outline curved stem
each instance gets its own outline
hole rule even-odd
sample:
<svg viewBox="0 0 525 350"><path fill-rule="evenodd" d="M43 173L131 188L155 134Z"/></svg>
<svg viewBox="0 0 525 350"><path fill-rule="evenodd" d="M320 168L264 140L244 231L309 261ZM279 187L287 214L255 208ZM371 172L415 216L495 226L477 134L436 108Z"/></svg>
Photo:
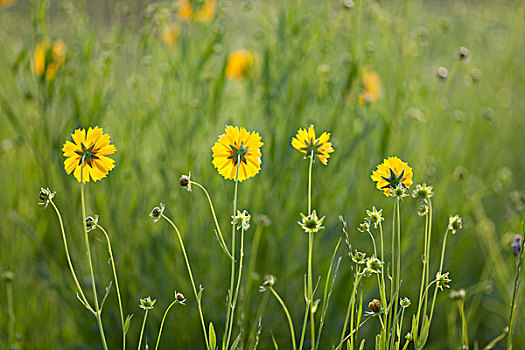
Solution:
<svg viewBox="0 0 525 350"><path fill-rule="evenodd" d="M68 247L64 226L62 218L58 208L51 199L50 202L54 209L58 217L60 225L66 256L68 263L69 268L76 286L78 290L79 296L85 307L91 312L95 315L95 312L91 306L85 295L76 275L72 262L69 252Z"/></svg>
<svg viewBox="0 0 525 350"><path fill-rule="evenodd" d="M274 288L270 286L269 288L272 293L276 298L281 305L286 315L289 324L292 342L292 344L293 350L296 350L296 346L294 329L292 320L289 312L283 300L282 299L274 289Z"/></svg>
<svg viewBox="0 0 525 350"><path fill-rule="evenodd" d="M193 291L196 298L200 318L205 340L206 348L210 350L209 345L208 337L201 304L201 299L197 291L192 272L187 254L185 248L180 232L176 225L166 216L163 214L160 215L172 226L176 233L180 243L187 269L190 279L192 286Z"/></svg>
<svg viewBox="0 0 525 350"><path fill-rule="evenodd" d="M210 196L208 192L205 188L205 187L198 183L194 181L190 181L190 183L202 189L206 196L210 207L219 238L219 242L221 246L225 251L229 258L233 260L233 258L227 247L227 246L223 237L223 235L219 225L213 204Z"/></svg>
<svg viewBox="0 0 525 350"><path fill-rule="evenodd" d="M141 329L138 345L138 350L142 349L141 348L142 339L148 314L149 309L146 309L145 312L145 314L143 322Z"/></svg>
<svg viewBox="0 0 525 350"><path fill-rule="evenodd" d="M102 344L104 349L108 350L108 348L105 337L101 316L101 311L99 306L93 267L92 261L86 224L85 221L86 216L84 186L86 185L82 181L81 188L81 193L82 215L82 223L84 231L84 236L86 251L87 256L89 265L92 288L95 307L95 317L96 317L100 333ZM84 159L82 159L81 177L83 177ZM83 181L83 178L80 179Z"/></svg>
<svg viewBox="0 0 525 350"><path fill-rule="evenodd" d="M108 250L110 257L110 262L111 260L113 274L118 300L121 319L121 323L123 335L123 350L125 350L126 344L126 333L124 328L125 326L125 320L124 320L122 304L120 291L118 281L116 269L113 255L109 236L103 227L97 224L96 226L103 232L106 238L108 246Z"/></svg>
<svg viewBox="0 0 525 350"><path fill-rule="evenodd" d="M172 306L176 304L178 301L179 300L174 300L168 307L165 312L162 319L160 327L159 332L157 339L155 350L157 350L160 342L160 340L162 333L165 320L168 313Z"/></svg>

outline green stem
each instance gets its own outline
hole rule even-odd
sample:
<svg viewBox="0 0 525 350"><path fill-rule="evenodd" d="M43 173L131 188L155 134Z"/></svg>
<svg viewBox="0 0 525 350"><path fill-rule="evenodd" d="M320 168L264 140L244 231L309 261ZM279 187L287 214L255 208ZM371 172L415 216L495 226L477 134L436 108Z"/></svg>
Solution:
<svg viewBox="0 0 525 350"><path fill-rule="evenodd" d="M312 190L312 172L314 156L314 152L312 151L310 155L309 171L308 176L308 195L308 206L307 215L310 215L311 213L311 200L312 194L311 196Z"/></svg>
<svg viewBox="0 0 525 350"><path fill-rule="evenodd" d="M313 244L313 237L314 233L310 231L309 236L308 261L308 293L310 316L311 340L311 349L314 350L315 348L315 323L313 305L313 285L312 266ZM310 156L309 172L308 177L308 215L312 214L311 213L312 181L312 172L314 156L313 150Z"/></svg>
<svg viewBox="0 0 525 350"><path fill-rule="evenodd" d="M176 304L179 301L176 299L169 305L164 314L162 319L160 327L159 332L157 339L155 350L157 350L159 345L162 333L165 320L168 313L172 306Z"/></svg>
<svg viewBox="0 0 525 350"><path fill-rule="evenodd" d="M13 287L13 283L12 279L6 279L6 292L7 296L8 314L8 321L9 325L8 332L8 347L11 348L11 346L15 349L15 314L14 310Z"/></svg>
<svg viewBox="0 0 525 350"><path fill-rule="evenodd" d="M230 339L233 325L233 317L235 310L239 292L241 281L243 264L244 250L244 230L245 229L241 228L241 235L240 250L239 267L237 279L237 284L234 296L232 307L232 319L229 326L230 326L228 333L228 340Z"/></svg>
<svg viewBox="0 0 525 350"><path fill-rule="evenodd" d="M219 239L220 244L230 258L230 259L234 259L233 258L228 249L218 222L214 207L210 196L205 187L198 183L194 181L190 181L190 183L202 189L206 196L211 210L214 221L217 231Z"/></svg>
<svg viewBox="0 0 525 350"><path fill-rule="evenodd" d="M432 203L430 199L428 199L429 203L429 215L428 230L427 251L428 255L427 259L428 259L426 267L426 284L428 285L430 277L429 273L430 259L431 246L432 230L433 214ZM424 300L424 313L426 316L428 304L428 294Z"/></svg>
<svg viewBox="0 0 525 350"><path fill-rule="evenodd" d="M509 324L509 329L507 337L507 342L506 349L508 350L512 349L512 337L516 315L517 313L518 301L520 285L521 277L521 270L523 259L523 252L524 248L523 243L520 243L520 253L517 259L516 275L515 278L513 296L511 306L511 310Z"/></svg>
<svg viewBox="0 0 525 350"><path fill-rule="evenodd" d="M269 288L272 293L276 298L281 305L286 315L289 324L291 336L293 350L296 350L296 346L294 329L292 320L289 312L283 300L282 299L274 289L270 286Z"/></svg>
<svg viewBox="0 0 525 350"><path fill-rule="evenodd" d="M175 224L166 216L163 214L161 214L162 218L163 218L172 226L176 233L178 238L186 265L193 291L196 298L197 302L198 309L205 340L206 348L210 350L207 332L202 309L201 300L197 291L192 272L189 261L181 235L179 230Z"/></svg>
<svg viewBox="0 0 525 350"><path fill-rule="evenodd" d="M340 339L340 345L342 344L345 338L345 334L348 324L348 320L350 316L350 313L353 308L355 301L355 296L359 282L360 282L361 276L359 273L361 271L357 270L356 269L356 274L355 276L354 283L351 296L348 305L345 317L345 320L343 328ZM350 331L353 332L353 330Z"/></svg>
<svg viewBox="0 0 525 350"><path fill-rule="evenodd" d="M462 349L468 349L468 334L467 321L466 316L464 310L464 304L462 300L458 300L458 303L457 303L461 319L462 331Z"/></svg>
<svg viewBox="0 0 525 350"><path fill-rule="evenodd" d="M51 199L50 202L54 209L58 217L60 225L66 256L68 264L70 270L76 286L78 290L79 296L84 306L91 312L95 315L95 312L89 303L85 295L76 275L72 262L69 252L68 247L64 226L62 218L60 213L57 207Z"/></svg>
<svg viewBox="0 0 525 350"><path fill-rule="evenodd" d="M231 273L230 286L228 294L228 305L226 321L225 332L223 339L223 349L227 349L229 345L230 335L230 323L233 323L234 314L232 308L233 310L233 293L235 277L235 253L236 225L232 222L232 242L231 257L232 257L231 264ZM237 211L238 180L239 171L240 165L240 156L238 156L234 191L233 208L233 212L232 216L235 216Z"/></svg>
<svg viewBox="0 0 525 350"><path fill-rule="evenodd" d="M418 302L417 315L415 319L415 326L414 324L415 333L417 333L419 322L421 307L423 303L423 291L428 281L425 285L425 281L427 280L428 276L426 276L427 268L429 253L427 249L429 219L429 215L425 215L425 223L424 244L423 263L422 270L420 290Z"/></svg>
<svg viewBox="0 0 525 350"><path fill-rule="evenodd" d="M85 184L83 181L84 158L82 158L81 179L82 182L81 187L81 193L82 215L82 221L86 251L87 256L90 270L90 274L93 294L95 309L95 316L97 320L98 325L101 339L104 350L108 350L108 348L105 337L101 316L101 311L99 308L99 306L93 267L90 249L89 243L89 239L86 225L85 220L86 216L85 201L85 197L84 190Z"/></svg>
<svg viewBox="0 0 525 350"><path fill-rule="evenodd" d="M141 329L138 345L138 350L142 349L141 348L141 345L144 331L147 318L148 314L148 309L145 310L145 315L143 321L143 323Z"/></svg>
<svg viewBox="0 0 525 350"><path fill-rule="evenodd" d="M110 257L115 284L118 300L121 319L121 323L123 335L123 350L125 350L126 346L126 341L125 322L123 314L123 310L121 296L118 281L116 269L109 236L106 231L103 227L97 224L97 226L104 234L106 238L108 246L108 250Z"/></svg>
<svg viewBox="0 0 525 350"><path fill-rule="evenodd" d="M300 341L299 348L301 350L303 349L303 345L305 337L308 317L309 316L308 312L310 305L308 300L306 300L305 312L304 315L302 328Z"/></svg>
<svg viewBox="0 0 525 350"><path fill-rule="evenodd" d="M444 257L446 245L449 229L447 228L443 242L441 257L440 264L439 273L443 272L442 271L444 261ZM435 291L434 293L430 311L429 323L429 327L432 320L437 294L438 285L436 283Z"/></svg>

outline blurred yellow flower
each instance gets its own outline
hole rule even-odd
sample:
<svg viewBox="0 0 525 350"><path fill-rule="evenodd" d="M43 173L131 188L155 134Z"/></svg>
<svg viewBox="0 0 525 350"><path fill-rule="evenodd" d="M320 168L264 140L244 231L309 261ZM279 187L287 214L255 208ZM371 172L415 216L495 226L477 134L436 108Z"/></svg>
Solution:
<svg viewBox="0 0 525 350"><path fill-rule="evenodd" d="M386 159L382 163L377 166L377 170L373 171L371 178L376 184L377 189L382 190L386 197L392 196L392 190L396 189L399 186L407 190L413 183L412 179L413 175L412 169L408 164L397 157L393 156Z"/></svg>
<svg viewBox="0 0 525 350"><path fill-rule="evenodd" d="M368 103L375 103L379 98L381 94L381 82L379 76L376 72L365 69L363 72L363 85L364 87L362 93L361 91L358 98L360 105L364 105Z"/></svg>
<svg viewBox="0 0 525 350"><path fill-rule="evenodd" d="M11 6L17 1L15 0L0 0L0 8L6 8Z"/></svg>
<svg viewBox="0 0 525 350"><path fill-rule="evenodd" d="M183 21L189 22L193 20L200 22L208 23L214 18L216 11L217 4L215 0L205 0L199 9L191 3L196 1L189 0L179 0L178 3L179 7L177 16Z"/></svg>
<svg viewBox="0 0 525 350"><path fill-rule="evenodd" d="M172 47L175 45L177 37L177 29L175 25L173 24L167 24L169 25L165 25L159 29L159 36L160 40L168 45L168 46Z"/></svg>
<svg viewBox="0 0 525 350"><path fill-rule="evenodd" d="M291 145L296 149L305 154L305 158L307 157L311 157L312 153L325 165L327 165L327 161L330 157L329 153L335 152L334 151L332 144L329 140L331 133L323 132L319 138L316 138L314 126L311 124L308 130L304 129L299 129L296 135L292 140Z"/></svg>
<svg viewBox="0 0 525 350"><path fill-rule="evenodd" d="M33 73L40 77L43 77L48 80L52 80L55 76L58 69L64 64L66 56L67 48L64 42L60 40L57 40L51 44L50 40L45 40L36 45L36 47L31 62L31 69Z"/></svg>
<svg viewBox="0 0 525 350"><path fill-rule="evenodd" d="M254 64L255 58L255 54L250 51L242 49L231 52L228 57L225 72L226 77L231 80L237 80L241 79L249 73L252 68Z"/></svg>
<svg viewBox="0 0 525 350"><path fill-rule="evenodd" d="M115 167L114 163L115 161L107 156L115 153L116 147L110 143L110 136L107 134L103 134L103 128L96 127L87 129L87 135L85 129L78 129L71 135L73 142L67 141L62 148L63 154L66 158L64 162L66 172L69 174L74 171L75 178L80 182L89 182L90 178L95 182L103 178ZM84 159L83 172L82 169L82 159Z"/></svg>
<svg viewBox="0 0 525 350"><path fill-rule="evenodd" d="M248 178L252 177L259 173L261 166L261 153L260 149L263 145L261 138L257 132L248 132L245 128L241 127L226 126L225 133L221 135L212 148L212 152L213 164L221 175L226 179L230 179L235 180L237 175L237 167L238 169L238 181L241 182Z"/></svg>

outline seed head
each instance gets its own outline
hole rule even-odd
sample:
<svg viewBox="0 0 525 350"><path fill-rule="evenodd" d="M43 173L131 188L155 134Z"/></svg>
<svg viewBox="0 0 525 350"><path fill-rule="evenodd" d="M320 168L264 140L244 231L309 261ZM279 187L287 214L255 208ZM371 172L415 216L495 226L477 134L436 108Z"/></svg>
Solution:
<svg viewBox="0 0 525 350"><path fill-rule="evenodd" d="M8 283L13 281L14 279L14 273L10 271L7 271L2 274L2 278Z"/></svg>
<svg viewBox="0 0 525 350"><path fill-rule="evenodd" d="M452 281L451 280L449 277L449 272L447 272L443 274L440 273L442 272L438 272L436 275L436 280L437 288L440 288L438 289L443 290L443 287L447 288L451 287L447 284Z"/></svg>
<svg viewBox="0 0 525 350"><path fill-rule="evenodd" d="M364 220L368 220L371 224L373 224L376 229L378 226L384 219L382 216L382 209L381 209L378 211L374 206L370 212L370 210L366 210L368 217Z"/></svg>
<svg viewBox="0 0 525 350"><path fill-rule="evenodd" d="M185 305L186 299L184 295L182 293L175 291L175 298L180 304Z"/></svg>
<svg viewBox="0 0 525 350"><path fill-rule="evenodd" d="M263 282L259 288L260 293L261 292L264 292L268 290L268 288L273 287L273 286L275 283L275 277L272 275L266 275L265 277L265 281Z"/></svg>
<svg viewBox="0 0 525 350"><path fill-rule="evenodd" d="M355 253L350 252L349 254L353 262L359 265L362 265L366 263L366 253L355 250Z"/></svg>
<svg viewBox="0 0 525 350"><path fill-rule="evenodd" d="M301 213L300 216L301 214L302 219L298 223L301 227L307 233L315 233L325 228L322 225L325 218L325 216L321 217L323 218L318 218L316 211L317 210L313 210L311 214L307 216Z"/></svg>
<svg viewBox="0 0 525 350"><path fill-rule="evenodd" d="M448 69L442 66L438 68L437 73L438 77L443 80L445 80L447 79L449 74Z"/></svg>
<svg viewBox="0 0 525 350"><path fill-rule="evenodd" d="M237 226L237 230L241 229L241 228L245 231L249 229L250 225L250 223L251 215L245 210L242 212L238 210L237 215L233 216L232 215L232 220L231 224Z"/></svg>
<svg viewBox="0 0 525 350"><path fill-rule="evenodd" d="M457 291L455 290L451 290L449 295L450 299L455 300L464 300L466 295L466 291L463 289L461 289Z"/></svg>
<svg viewBox="0 0 525 350"><path fill-rule="evenodd" d="M156 299L152 300L149 296L147 298L141 299L140 298L140 302L139 307L143 309L144 310L150 310L154 308L154 304L156 303Z"/></svg>
<svg viewBox="0 0 525 350"><path fill-rule="evenodd" d="M375 257L368 257L366 261L366 267L371 270L370 271L371 273L375 273L377 274L381 273L382 267L383 267L383 263L382 261Z"/></svg>
<svg viewBox="0 0 525 350"><path fill-rule="evenodd" d="M86 217L85 220L85 224L87 231L88 232L95 229L97 227L98 223L98 215L93 216L95 217L90 216Z"/></svg>
<svg viewBox="0 0 525 350"><path fill-rule="evenodd" d="M372 313L376 314L381 312L382 308L381 302L379 300L375 299L374 299L368 304L368 308Z"/></svg>
<svg viewBox="0 0 525 350"><path fill-rule="evenodd" d="M154 222L158 222L160 219L165 209L165 205L162 203L160 203L159 206L154 208L149 215L151 217L154 219Z"/></svg>
<svg viewBox="0 0 525 350"><path fill-rule="evenodd" d="M365 233L363 232L368 232L370 228L370 223L367 221L363 221L365 222L361 223L357 229L359 231Z"/></svg>
<svg viewBox="0 0 525 350"><path fill-rule="evenodd" d="M458 54L458 58L463 61L468 61L468 60L470 56L469 50L465 47L461 46L459 49Z"/></svg>
<svg viewBox="0 0 525 350"><path fill-rule="evenodd" d="M449 219L448 229L453 233L451 234L455 234L457 230L462 229L462 218L457 215L453 216L452 215Z"/></svg>
<svg viewBox="0 0 525 350"><path fill-rule="evenodd" d="M428 186L424 183L422 184L418 184L414 190L412 194L412 197L416 199L420 202L428 202L429 199L433 197L433 188L432 186Z"/></svg>
<svg viewBox="0 0 525 350"><path fill-rule="evenodd" d="M54 191L49 190L49 188L44 188L42 187L40 192L39 195L39 199L42 201L38 204L43 205L44 205L46 209L48 205L52 200L55 195L56 192Z"/></svg>
<svg viewBox="0 0 525 350"><path fill-rule="evenodd" d="M179 184L187 189L187 191L191 192L192 189L191 184L191 170L188 175L182 175L180 179L179 180Z"/></svg>
<svg viewBox="0 0 525 350"><path fill-rule="evenodd" d="M407 188L402 184L400 184L395 188L393 189L391 193L393 197L402 199L403 198L408 196L407 192Z"/></svg>
<svg viewBox="0 0 525 350"><path fill-rule="evenodd" d="M400 300L400 306L403 308L408 308L411 304L411 302L409 298L407 297L405 297Z"/></svg>

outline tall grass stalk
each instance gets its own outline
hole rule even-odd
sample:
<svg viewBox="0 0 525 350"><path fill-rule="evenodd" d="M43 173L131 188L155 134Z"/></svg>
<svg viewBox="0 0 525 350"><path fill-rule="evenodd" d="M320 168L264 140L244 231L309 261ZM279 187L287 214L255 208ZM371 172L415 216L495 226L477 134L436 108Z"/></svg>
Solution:
<svg viewBox="0 0 525 350"><path fill-rule="evenodd" d="M269 288L272 293L278 301L283 309L286 315L290 330L290 334L292 343L292 346L293 350L296 350L295 332L294 331L293 322L290 315L289 311L284 302L277 292L276 292L272 286L269 286Z"/></svg>
<svg viewBox="0 0 525 350"><path fill-rule="evenodd" d="M523 252L524 248L523 241L523 234L519 244L519 254L516 260L516 272L514 284L513 296L511 306L511 310L509 318L509 329L508 333L507 338L506 350L512 350L512 339L514 326L517 312L519 295L521 278L521 271L523 260ZM525 233L525 229L521 232Z"/></svg>

